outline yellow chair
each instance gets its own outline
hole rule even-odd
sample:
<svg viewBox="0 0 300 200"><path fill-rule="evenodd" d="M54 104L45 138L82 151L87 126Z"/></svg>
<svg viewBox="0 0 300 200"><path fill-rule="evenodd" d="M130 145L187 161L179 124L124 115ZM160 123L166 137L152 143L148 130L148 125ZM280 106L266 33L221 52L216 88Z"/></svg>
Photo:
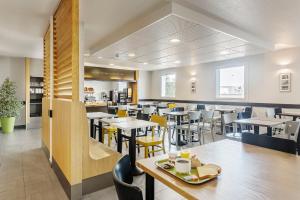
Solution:
<svg viewBox="0 0 300 200"><path fill-rule="evenodd" d="M113 135L116 139L117 129L118 128L111 126L103 126L102 129L102 143L104 143L104 135L107 134L108 134L108 146L111 146L111 142ZM128 115L128 114L126 110L118 110L117 115L120 118L129 116ZM126 142L125 145L126 143L126 147L128 146Z"/></svg>
<svg viewBox="0 0 300 200"><path fill-rule="evenodd" d="M145 156L145 158L148 158L148 155L152 153L153 157L155 152L163 151L165 154L165 148L164 141L165 135L167 131L167 119L165 116L153 115L152 114L150 122L151 121L159 124L160 128L159 131L164 131L158 136L154 135L155 129L155 127L152 127L152 135L150 136L138 137L136 140L137 144L141 146L139 147L144 147L145 151L144 150ZM152 150L149 151L149 147L152 147ZM156 146L159 149L155 149Z"/></svg>
<svg viewBox="0 0 300 200"><path fill-rule="evenodd" d="M176 104L174 103L170 103L166 106L170 109L176 108Z"/></svg>

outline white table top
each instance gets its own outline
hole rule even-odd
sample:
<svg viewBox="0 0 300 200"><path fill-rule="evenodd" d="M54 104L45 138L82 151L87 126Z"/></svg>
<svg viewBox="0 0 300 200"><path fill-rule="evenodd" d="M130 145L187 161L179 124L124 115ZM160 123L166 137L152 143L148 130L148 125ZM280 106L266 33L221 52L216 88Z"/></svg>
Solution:
<svg viewBox="0 0 300 200"><path fill-rule="evenodd" d="M115 115L102 112L90 112L92 113L87 113L87 118L90 119L97 119L106 118L110 118L115 117Z"/></svg>
<svg viewBox="0 0 300 200"><path fill-rule="evenodd" d="M141 128L145 128L151 126L157 126L158 124L153 122L142 120L132 120L134 121L129 121L118 123L112 123L111 125L117 128L124 130L129 130Z"/></svg>
<svg viewBox="0 0 300 200"><path fill-rule="evenodd" d="M191 111L172 111L170 112L165 112L164 114L172 116L181 116L188 115L189 112L193 112Z"/></svg>
<svg viewBox="0 0 300 200"><path fill-rule="evenodd" d="M229 108L217 108L219 109L215 109L215 111L224 112L225 113L229 113L234 111L237 109Z"/></svg>
<svg viewBox="0 0 300 200"><path fill-rule="evenodd" d="M261 126L271 127L280 125L281 124L292 120L287 119L283 119L269 118L247 118L249 119L244 119L236 120L233 122L240 124L245 124Z"/></svg>
<svg viewBox="0 0 300 200"><path fill-rule="evenodd" d="M140 111L143 109L141 108L133 107L129 107L129 110Z"/></svg>
<svg viewBox="0 0 300 200"><path fill-rule="evenodd" d="M277 115L290 116L300 117L300 112L283 112L285 113L280 113Z"/></svg>
<svg viewBox="0 0 300 200"><path fill-rule="evenodd" d="M106 118L100 119L101 122L109 124L116 123L120 123L130 121L135 121L138 119L131 117L123 117L121 118Z"/></svg>

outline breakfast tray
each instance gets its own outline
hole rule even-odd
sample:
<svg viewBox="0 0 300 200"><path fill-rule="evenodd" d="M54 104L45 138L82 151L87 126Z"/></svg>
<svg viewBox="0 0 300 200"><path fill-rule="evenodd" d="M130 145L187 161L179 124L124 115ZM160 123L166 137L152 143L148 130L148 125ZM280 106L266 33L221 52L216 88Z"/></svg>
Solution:
<svg viewBox="0 0 300 200"><path fill-rule="evenodd" d="M220 167L218 171L219 173L217 175L212 177L201 179L198 178L193 180L188 180L184 179L184 177L190 175L194 175L198 177L198 175L197 168L192 168L190 173L188 174L180 174L175 171L175 167L169 169L165 169L164 166L166 164L170 163L169 160L170 159L162 159L164 160L159 160L155 162L155 165L160 169L166 172L171 175L176 177L189 184L197 185L200 184L204 183L213 179L217 177L221 172L221 168Z"/></svg>

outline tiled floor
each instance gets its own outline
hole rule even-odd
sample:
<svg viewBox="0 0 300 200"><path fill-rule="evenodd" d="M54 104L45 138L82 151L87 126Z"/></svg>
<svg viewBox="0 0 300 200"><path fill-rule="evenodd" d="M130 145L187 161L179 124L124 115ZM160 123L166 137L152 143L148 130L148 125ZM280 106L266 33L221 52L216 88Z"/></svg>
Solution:
<svg viewBox="0 0 300 200"><path fill-rule="evenodd" d="M4 134L0 133L0 200L17 200L21 199L32 200L65 200L67 198L56 176L51 168L41 147L40 129L33 129L28 131L22 130L15 130L15 132L10 134ZM172 200L184 199L181 196L169 189L157 180L155 184L156 199L163 200L165 199ZM117 199L116 193L114 187L110 187L100 191L84 196L83 199L88 200L112 200ZM140 187L144 192L144 176L140 176L134 179L134 184ZM206 137L206 142L210 142L211 138L209 134ZM143 158L143 153L141 152L136 159ZM217 140L223 139L223 136L216 135ZM126 148L124 147L125 152L126 154ZM175 151L174 147L171 148Z"/></svg>

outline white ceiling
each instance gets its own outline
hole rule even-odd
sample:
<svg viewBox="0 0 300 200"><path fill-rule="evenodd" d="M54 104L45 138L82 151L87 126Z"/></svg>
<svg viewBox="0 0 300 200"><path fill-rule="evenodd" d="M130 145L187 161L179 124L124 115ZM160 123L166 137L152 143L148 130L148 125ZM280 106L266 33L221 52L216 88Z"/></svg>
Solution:
<svg viewBox="0 0 300 200"><path fill-rule="evenodd" d="M255 34L265 40L269 40L274 44L282 44L278 46L300 46L300 27L299 23L300 13L300 0L185 0L196 7L200 8L205 11L231 23L247 31Z"/></svg>
<svg viewBox="0 0 300 200"><path fill-rule="evenodd" d="M14 56L18 57L22 57L43 58L43 37L45 32L48 25L49 18L57 4L58 4L59 0L1 0L0 3L0 55Z"/></svg>
<svg viewBox="0 0 300 200"><path fill-rule="evenodd" d="M248 42L216 30L194 23L173 15L169 15L161 20L152 24L151 25L132 34L125 38L114 43L103 49L102 49L92 56L86 58L86 61L90 63L96 63L109 66L112 64L119 66L124 66L136 68L136 69L151 70L174 67L181 66L188 66L213 61L229 59L239 57L246 55L250 55L264 52L265 50ZM169 41L174 38L179 39L180 43L173 43ZM129 56L130 53L135 53L134 57ZM181 63L176 63L177 60Z"/></svg>

